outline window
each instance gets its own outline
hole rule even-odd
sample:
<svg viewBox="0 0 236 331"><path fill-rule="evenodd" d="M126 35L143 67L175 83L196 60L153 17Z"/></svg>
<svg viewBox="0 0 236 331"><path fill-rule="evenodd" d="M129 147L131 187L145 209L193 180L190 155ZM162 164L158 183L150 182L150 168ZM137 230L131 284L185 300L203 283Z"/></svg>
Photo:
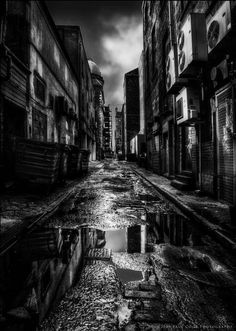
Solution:
<svg viewBox="0 0 236 331"><path fill-rule="evenodd" d="M34 108L33 109L33 138L39 141L46 141L47 139L47 116L38 110Z"/></svg>
<svg viewBox="0 0 236 331"><path fill-rule="evenodd" d="M35 96L44 103L45 102L46 90L46 85L44 81L39 75L36 71L34 74L34 86Z"/></svg>
<svg viewBox="0 0 236 331"><path fill-rule="evenodd" d="M54 107L54 96L50 93L49 92L48 103L48 107L49 109L53 109Z"/></svg>
<svg viewBox="0 0 236 331"><path fill-rule="evenodd" d="M181 98L177 101L176 106L176 118L178 119L182 117L183 117L183 99Z"/></svg>

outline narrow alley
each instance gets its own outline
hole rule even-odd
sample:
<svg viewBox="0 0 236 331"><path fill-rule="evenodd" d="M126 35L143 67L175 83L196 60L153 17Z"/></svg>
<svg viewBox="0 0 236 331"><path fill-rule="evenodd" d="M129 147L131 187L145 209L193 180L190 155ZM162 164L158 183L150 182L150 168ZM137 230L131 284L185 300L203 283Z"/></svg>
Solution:
<svg viewBox="0 0 236 331"><path fill-rule="evenodd" d="M236 1L106 0L92 1L0 0L0 331L89 331L236 330L236 47Z"/></svg>
<svg viewBox="0 0 236 331"><path fill-rule="evenodd" d="M163 327L182 327L189 328L203 326L207 329L213 325L217 328L231 327L235 322L233 309L225 306L225 300L236 299L231 287L235 283L232 272L233 260L226 252L206 235L189 220L179 213L172 205L161 200L152 186L135 174L129 166L114 161L104 162L102 167L89 178L84 186L58 212L50 221L49 227L59 226L73 229L83 226L82 237L85 261L80 277L73 289L69 290L57 307L42 324L42 330L157 330Z"/></svg>
<svg viewBox="0 0 236 331"><path fill-rule="evenodd" d="M73 287L67 291L63 298L54 303L49 314L41 324L40 330L146 330L203 328L207 330L212 328L231 329L235 328L235 308L228 303L235 301L235 262L232 255L203 232L203 230L186 217L171 204L161 199L157 192L149 183L132 171L130 164L116 161L104 161L79 185L69 199L62 203L58 210L43 227L43 230L62 229L74 237L76 232L80 243L75 250L66 251L62 256L68 263L79 250L83 250L83 257ZM63 280L59 292L63 286Z"/></svg>

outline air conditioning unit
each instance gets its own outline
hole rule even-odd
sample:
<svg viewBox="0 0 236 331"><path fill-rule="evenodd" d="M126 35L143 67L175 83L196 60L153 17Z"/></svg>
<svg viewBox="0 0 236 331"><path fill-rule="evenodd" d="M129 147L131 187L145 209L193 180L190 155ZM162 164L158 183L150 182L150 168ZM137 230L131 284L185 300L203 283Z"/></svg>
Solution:
<svg viewBox="0 0 236 331"><path fill-rule="evenodd" d="M188 82L187 79L181 78L179 78L175 68L175 62L174 51L173 47L172 47L167 57L166 66L166 89L168 93L172 93L174 94L176 93Z"/></svg>
<svg viewBox="0 0 236 331"><path fill-rule="evenodd" d="M206 30L206 26L205 15L200 13L191 13L187 18L183 25L181 30L178 36L178 68L179 76L186 77L195 75L197 71L196 70L199 64L207 61L208 56L207 47Z"/></svg>
<svg viewBox="0 0 236 331"><path fill-rule="evenodd" d="M225 84L225 80L229 78L229 73L227 60L225 59L216 66L212 67L211 72L211 78L213 85L214 89L216 87L219 87L219 85Z"/></svg>
<svg viewBox="0 0 236 331"><path fill-rule="evenodd" d="M176 98L176 112L177 124L189 125L194 123L199 120L200 105L199 98L199 94L198 90L191 88L186 88L186 87L181 90L179 94Z"/></svg>
<svg viewBox="0 0 236 331"><path fill-rule="evenodd" d="M212 52L216 47L218 45L219 47L224 38L228 33L231 29L232 25L231 24L231 16L230 1L225 1L222 6L218 9L214 15L209 21L207 24L207 37L208 49L208 53ZM223 49L224 45L222 45Z"/></svg>

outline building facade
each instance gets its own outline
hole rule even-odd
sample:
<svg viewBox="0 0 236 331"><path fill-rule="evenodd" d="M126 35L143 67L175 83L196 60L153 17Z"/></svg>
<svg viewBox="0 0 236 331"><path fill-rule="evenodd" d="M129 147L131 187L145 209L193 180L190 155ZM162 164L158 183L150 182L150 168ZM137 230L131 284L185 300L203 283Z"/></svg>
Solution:
<svg viewBox="0 0 236 331"><path fill-rule="evenodd" d="M104 80L100 71L100 70L96 64L96 63L89 59L88 62L90 68L94 90L94 103L93 103L95 111L96 129L96 157L97 161L102 159L104 155L103 146L103 139L104 117L104 109L105 101L104 94L103 90Z"/></svg>
<svg viewBox="0 0 236 331"><path fill-rule="evenodd" d="M60 39L56 28L46 7L43 2L34 1L30 3L30 32L29 49L30 63L29 67L31 72L30 81L30 101L28 115L28 137L37 140L51 142L58 142L63 144L74 145L78 132L76 127L78 119L78 96L79 98L78 78L65 49Z"/></svg>
<svg viewBox="0 0 236 331"><path fill-rule="evenodd" d="M115 116L115 153L116 153L118 157L123 158L124 156L124 138L123 140L124 134L124 117L123 108L121 107L116 107L115 110L116 115Z"/></svg>
<svg viewBox="0 0 236 331"><path fill-rule="evenodd" d="M75 145L77 134L78 108L78 80L68 55L61 42L55 26L44 2L4 1L4 7L5 13L2 17L1 24L1 81L0 92L1 106L0 110L1 134L1 155L2 181L14 180L15 154L15 142L17 138L26 138L44 142L56 142L69 145Z"/></svg>
<svg viewBox="0 0 236 331"><path fill-rule="evenodd" d="M132 139L136 136L139 131L140 127L139 101L139 75L138 68L137 68L125 74L124 79L124 86L123 84L124 90L124 136L125 134L124 143L124 147L126 159L132 153L130 144Z"/></svg>
<svg viewBox="0 0 236 331"><path fill-rule="evenodd" d="M95 115L95 111L93 102L94 98L94 91L93 87L92 78L89 66L81 32L79 26L63 26L59 25L57 29L69 55L74 68L77 74L79 82L79 108L78 143L81 148L90 150L90 156L91 160L96 160L96 134Z"/></svg>
<svg viewBox="0 0 236 331"><path fill-rule="evenodd" d="M104 109L104 120L103 139L103 145L104 153L111 153L112 149L112 119L111 110L109 106L105 106Z"/></svg>
<svg viewBox="0 0 236 331"><path fill-rule="evenodd" d="M148 165L155 172L173 179L173 185L181 189L198 189L232 205L236 204L236 168L235 113L234 109L235 99L235 80L234 76L235 60L235 49L230 46L234 43L235 7L235 1L143 1L142 7L144 27L144 67L145 79L144 90L147 148Z"/></svg>

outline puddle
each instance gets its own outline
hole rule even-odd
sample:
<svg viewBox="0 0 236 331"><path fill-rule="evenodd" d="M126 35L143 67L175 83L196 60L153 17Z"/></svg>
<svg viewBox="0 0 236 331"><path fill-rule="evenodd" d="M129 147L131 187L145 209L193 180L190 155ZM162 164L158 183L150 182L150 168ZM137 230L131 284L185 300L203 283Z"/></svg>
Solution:
<svg viewBox="0 0 236 331"><path fill-rule="evenodd" d="M91 249L97 251L90 261L95 262L100 259L116 265L116 272L123 285L133 281L139 281L143 279L145 270L149 267L148 263L149 255L144 253L157 251L161 244L169 244L173 247L181 247L186 246L193 247L201 245L204 237L198 229L187 219L177 213L146 213L146 224L123 227L125 228L103 230L94 228L83 228L75 230L62 228L53 229L40 227L19 243L15 250L1 259L1 278L3 282L3 288L7 289L3 294L0 300L4 302L3 312L5 317L10 310L15 309L15 315L19 307L24 307L30 302L34 303L27 308L29 312L38 310L40 318L44 317L51 305L59 299L72 284L78 271L78 267L82 265L83 256L86 256L86 252ZM185 255L179 262L185 265L184 272L188 269L188 277L195 277L195 270L200 271L209 281L210 265L206 259L186 259ZM85 190L76 198L87 199ZM137 255L147 258L142 260L137 263ZM112 262L112 253L117 254L117 258ZM117 263L123 253L123 262ZM95 195L91 193L88 199L93 199ZM218 284L223 284L217 278ZM8 292L8 296L3 295Z"/></svg>
<svg viewBox="0 0 236 331"><path fill-rule="evenodd" d="M24 323L24 315L29 320L33 319L36 313L40 319L44 317L48 310L52 308L64 294L66 290L72 286L78 271L78 267L82 260L81 231L68 229L38 227L38 228L20 241L17 244L13 250L0 257L0 271L1 283L3 290L0 294L0 300L1 306L0 319L7 325L17 323ZM18 329L13 327L8 330Z"/></svg>
<svg viewBox="0 0 236 331"><path fill-rule="evenodd" d="M203 236L197 228L193 227L191 223L187 219L180 215L175 213L170 214L152 213L148 213L146 217L147 225L138 225L117 229L97 230L93 228L87 228L84 240L88 243L90 240L91 247L101 248L101 237L102 239L102 244L104 248L112 250L114 252L141 253L146 253L155 251L157 245L164 243L168 243L178 247L185 246L201 246Z"/></svg>
<svg viewBox="0 0 236 331"><path fill-rule="evenodd" d="M143 275L141 271L131 270L133 269L127 269L117 268L116 271L117 275L122 283L123 284L125 284L132 281L136 281L141 280L143 279Z"/></svg>

